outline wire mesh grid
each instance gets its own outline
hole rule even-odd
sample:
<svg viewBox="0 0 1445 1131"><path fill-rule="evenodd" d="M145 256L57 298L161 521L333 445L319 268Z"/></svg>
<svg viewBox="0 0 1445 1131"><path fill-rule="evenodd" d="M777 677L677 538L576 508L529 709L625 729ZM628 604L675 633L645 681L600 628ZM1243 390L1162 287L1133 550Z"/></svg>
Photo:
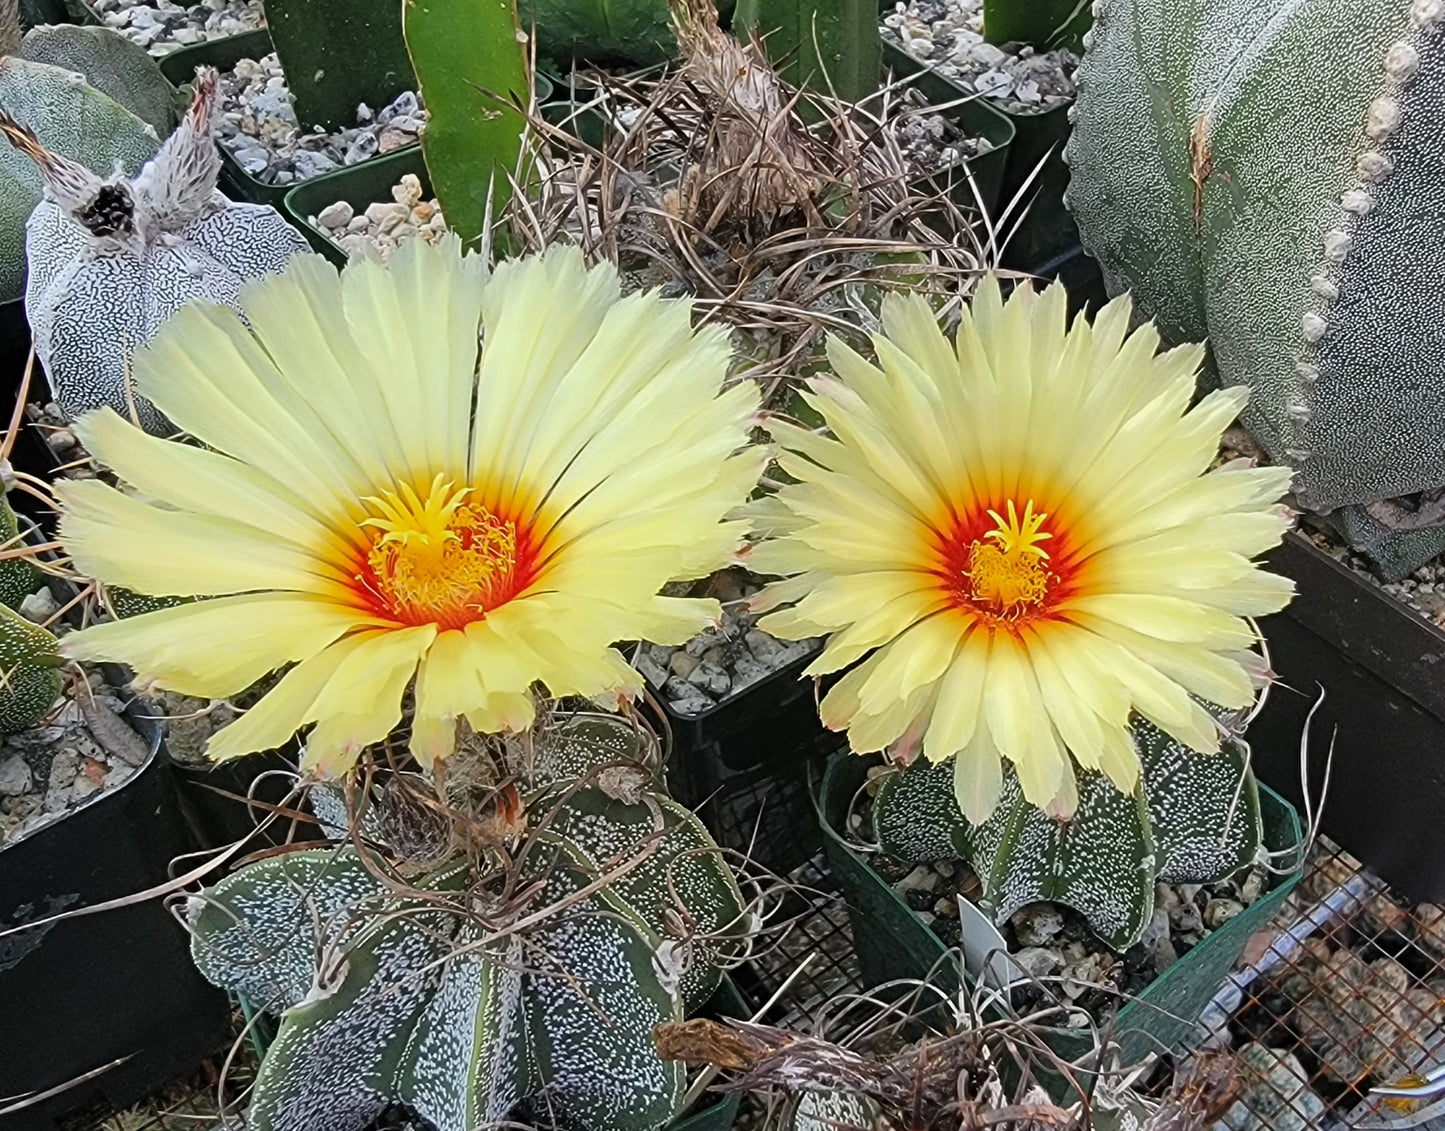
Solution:
<svg viewBox="0 0 1445 1131"><path fill-rule="evenodd" d="M1298 890L1270 933L1262 932L1246 951L1244 970L1233 978L1242 991L1230 1015L1218 1017L1208 1041L1233 1047L1238 1077L1238 1100L1224 1120L1233 1131L1287 1131L1422 1127L1430 1131L1445 1131L1445 1080L1436 1095L1414 1099L1371 1094L1380 1086L1422 1085L1445 1064L1445 910L1433 905L1405 903L1344 850L1322 841Z"/></svg>

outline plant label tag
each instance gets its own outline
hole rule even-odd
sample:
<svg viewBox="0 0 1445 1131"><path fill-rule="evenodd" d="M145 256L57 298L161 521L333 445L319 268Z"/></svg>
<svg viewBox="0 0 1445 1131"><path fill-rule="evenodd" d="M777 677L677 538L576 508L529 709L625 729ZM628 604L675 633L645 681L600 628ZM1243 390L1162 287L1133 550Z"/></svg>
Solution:
<svg viewBox="0 0 1445 1131"><path fill-rule="evenodd" d="M1011 1004L1009 986L1018 979L1008 953L1006 941L990 917L964 896L958 896L957 901L960 920L962 948L964 956L965 969L976 982L1001 994L1005 1004Z"/></svg>

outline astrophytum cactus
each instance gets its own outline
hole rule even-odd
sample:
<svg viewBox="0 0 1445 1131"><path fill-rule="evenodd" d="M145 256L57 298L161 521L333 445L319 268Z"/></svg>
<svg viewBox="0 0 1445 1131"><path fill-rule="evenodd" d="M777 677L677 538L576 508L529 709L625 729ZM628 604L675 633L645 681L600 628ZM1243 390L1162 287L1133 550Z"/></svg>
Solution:
<svg viewBox="0 0 1445 1131"><path fill-rule="evenodd" d="M45 367L58 405L71 417L106 404L127 416L134 414L148 431L165 434L171 427L155 408L133 391L129 378L130 358L174 311L195 298L235 307L239 291L247 281L280 269L292 255L307 250L306 242L272 208L231 202L215 188L221 164L210 130L217 78L214 71L204 71L197 78L194 100L179 126L133 179L119 169L104 176L45 147L25 122L0 113L0 130L39 167L47 198L29 216L26 244L29 272L24 298L38 357Z"/></svg>
<svg viewBox="0 0 1445 1131"><path fill-rule="evenodd" d="M1217 755L1199 755L1142 720L1133 729L1141 765L1140 783L1132 794L1124 794L1099 772L1080 772L1078 808L1072 820L1061 823L1025 801L1013 772L1006 774L1001 803L985 823L975 826L965 819L954 796L953 765L922 763L884 777L875 799L874 826L880 845L890 854L915 864L960 857L970 863L982 881L984 906L1000 924L1025 904L1045 899L1074 907L1105 942L1121 952L1138 940L1153 915L1156 882L1203 883L1219 880L1255 862L1262 846L1262 821L1258 794L1243 745L1226 741Z"/></svg>
<svg viewBox="0 0 1445 1131"><path fill-rule="evenodd" d="M118 166L133 173L155 154L159 141L154 129L125 106L91 86L75 71L9 53L20 47L14 0L0 0L0 107L29 126L43 145L57 154L91 168L111 170ZM0 303L21 298L25 277L25 223L42 197L42 177L33 162L17 149L0 144ZM6 11L15 19L6 26Z"/></svg>
<svg viewBox="0 0 1445 1131"><path fill-rule="evenodd" d="M686 1087L681 1066L658 1058L652 1028L697 1008L717 990L721 964L741 946L747 911L733 875L697 819L658 790L640 769L644 738L622 719L584 714L551 725L528 757L523 843L513 846L511 883L499 882L486 853L456 851L443 863L407 873L391 853L346 844L288 852L245 867L198 897L192 914L193 956L204 976L281 1016L279 1032L260 1069L246 1123L254 1131L350 1131L364 1127L390 1103L405 1103L442 1131L494 1126L515 1111L581 1131L647 1131L674 1118ZM365 842L379 841L396 821L362 819Z"/></svg>
<svg viewBox="0 0 1445 1131"><path fill-rule="evenodd" d="M1295 497L1306 510L1339 513L1345 531L1387 571L1401 574L1445 545L1445 319L1445 181L1440 122L1445 119L1445 0L1096 0L1067 157L1072 171L1069 200L1087 249L1099 259L1111 292L1128 289L1166 337L1179 342L1209 339L1219 382L1253 389L1243 420L1273 462L1293 468Z"/></svg>

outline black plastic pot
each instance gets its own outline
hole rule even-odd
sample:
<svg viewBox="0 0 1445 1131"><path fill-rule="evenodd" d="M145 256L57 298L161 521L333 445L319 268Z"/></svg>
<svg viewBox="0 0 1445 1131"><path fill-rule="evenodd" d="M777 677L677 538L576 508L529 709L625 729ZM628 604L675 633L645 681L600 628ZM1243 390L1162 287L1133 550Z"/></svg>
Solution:
<svg viewBox="0 0 1445 1131"><path fill-rule="evenodd" d="M0 938L0 1110L16 1096L47 1091L94 1070L99 1074L44 1101L0 1117L4 1131L53 1131L59 1122L108 1114L132 1103L226 1046L231 1012L225 995L202 979L192 966L186 935L159 900L152 900ZM131 708L133 722L150 743L151 757L126 783L0 849L0 929L141 892L167 881L171 859L191 849L159 727L144 709Z"/></svg>
<svg viewBox="0 0 1445 1131"><path fill-rule="evenodd" d="M745 853L772 872L784 874L812 857L819 846L808 785L809 761L821 759L838 741L819 722L813 681L800 674L817 655L814 651L733 695L704 713L682 716L654 689L655 700L673 739L668 769L668 787L673 796L695 811L721 846Z"/></svg>
<svg viewBox="0 0 1445 1131"><path fill-rule="evenodd" d="M947 961L948 948L839 832L844 826L849 806L875 760L843 754L830 758L817 793L817 814L829 866L847 901L857 954L867 984L877 986L898 979L946 978L958 971L957 961ZM1239 957L1248 938L1270 921L1300 877L1276 877L1268 893L1193 948L1118 1012L1112 1036L1121 1046L1124 1065L1137 1063L1148 1053L1170 1048L1191 1033L1198 1017ZM1302 833L1295 808L1266 787L1260 789L1266 847L1276 851L1295 850L1301 845ZM1049 1043L1068 1056L1077 1053L1077 1039L1061 1034Z"/></svg>
<svg viewBox="0 0 1445 1131"><path fill-rule="evenodd" d="M1375 585L1319 550L1304 536L1292 533L1268 559L1269 567L1294 579L1299 592L1285 611L1260 621L1280 683L1250 730L1256 773L1289 799L1301 801L1299 752L1306 716L1323 686L1326 695L1310 731L1311 790L1318 798L1329 744L1334 743L1333 775L1322 830L1412 901L1445 901L1445 838L1439 831L1445 808L1445 634Z"/></svg>
<svg viewBox="0 0 1445 1131"><path fill-rule="evenodd" d="M316 839L320 834L313 823L297 822L279 816L263 833L256 830L268 815L265 805L280 806L292 791L298 762L297 753L277 750L222 762L201 764L172 762L182 801L199 839L205 847L221 847L249 837L248 852L297 840ZM260 804L251 806L244 799L249 798Z"/></svg>
<svg viewBox="0 0 1445 1131"><path fill-rule="evenodd" d="M902 50L885 41L882 46L882 58L885 74L890 73L897 80L906 80L932 105L957 104L962 97L970 99L943 112L957 123L966 135L986 140L991 147L988 151L920 180L920 186L927 192L946 194L960 209L974 211L981 207L992 215L998 207L1014 138L1014 127L1009 118L976 97L972 97Z"/></svg>

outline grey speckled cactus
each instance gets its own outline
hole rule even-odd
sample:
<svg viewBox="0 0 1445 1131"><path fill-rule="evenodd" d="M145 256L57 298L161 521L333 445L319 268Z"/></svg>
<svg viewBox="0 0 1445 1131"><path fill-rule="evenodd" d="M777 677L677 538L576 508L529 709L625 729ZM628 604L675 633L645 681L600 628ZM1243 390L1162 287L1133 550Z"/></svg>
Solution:
<svg viewBox="0 0 1445 1131"><path fill-rule="evenodd" d="M88 167L109 170L118 164L127 171L136 172L154 155L160 140L146 123L117 102L87 84L77 73L58 67L9 55L0 49L0 106L19 120L26 122L44 145L55 152ZM21 298L25 277L25 223L42 197L43 185L37 168L23 153L6 145L0 145L0 303Z"/></svg>
<svg viewBox="0 0 1445 1131"><path fill-rule="evenodd" d="M1221 879L1256 861L1261 846L1262 824L1258 793L1242 744L1226 741L1219 754L1204 756L1187 749L1142 720L1133 731L1143 769L1135 794L1123 794L1101 774L1086 771L1079 776L1080 803L1073 819L1059 823L1025 801L1013 773L1006 775L1001 803L986 824L972 827L964 818L954 797L952 764L919 764L884 779L875 798L874 826L883 850L915 864L956 857L969 861L981 879L985 905L1000 924L1026 903L1044 899L1068 905L1083 914L1097 934L1118 951L1134 944L1152 919L1156 882L1203 883Z"/></svg>
<svg viewBox="0 0 1445 1131"><path fill-rule="evenodd" d="M251 1131L352 1131L363 1127L389 1103L404 1102L443 1131L490 1126L518 1107L556 1124L586 1131L646 1131L674 1118L685 1088L682 1068L657 1057L651 1029L705 1003L720 982L719 962L740 947L746 913L737 883L700 823L625 763L640 758L644 743L625 720L577 715L548 730L534 753L525 813L536 834L517 853L521 885L536 884L535 895L499 910L510 891L499 891L482 858L466 852L407 880L380 852L368 860L350 845L290 852L247 866L207 891L193 914L193 955L204 976L282 1015L279 1033L261 1068L246 1122Z"/></svg>
<svg viewBox="0 0 1445 1131"><path fill-rule="evenodd" d="M1306 509L1324 512L1344 507L1349 534L1391 572L1400 573L1445 545L1445 446L1439 442L1445 423L1445 185L1441 125L1445 117L1445 3L1440 0L1313 0L1275 4L1251 0L1094 0L1095 23L1082 67L1075 128L1066 152L1073 173L1068 198L1088 250L1101 261L1110 290L1130 289L1167 338L1210 341L1220 381L1253 388L1245 422L1275 462L1294 468L1296 495Z"/></svg>
<svg viewBox="0 0 1445 1131"><path fill-rule="evenodd" d="M158 434L171 430L163 416L135 392L129 381L130 354L150 340L164 320L187 302L199 299L234 307L245 282L281 268L292 255L307 250L306 241L271 208L231 202L215 189L221 163L210 131L217 75L209 70L198 76L194 100L179 127L134 179L117 172L103 178L85 166L46 149L21 122L0 115L0 130L41 169L47 199L36 207L28 222L26 308L39 358L45 366L57 403L70 417L106 404L129 416L132 404L143 428Z"/></svg>

